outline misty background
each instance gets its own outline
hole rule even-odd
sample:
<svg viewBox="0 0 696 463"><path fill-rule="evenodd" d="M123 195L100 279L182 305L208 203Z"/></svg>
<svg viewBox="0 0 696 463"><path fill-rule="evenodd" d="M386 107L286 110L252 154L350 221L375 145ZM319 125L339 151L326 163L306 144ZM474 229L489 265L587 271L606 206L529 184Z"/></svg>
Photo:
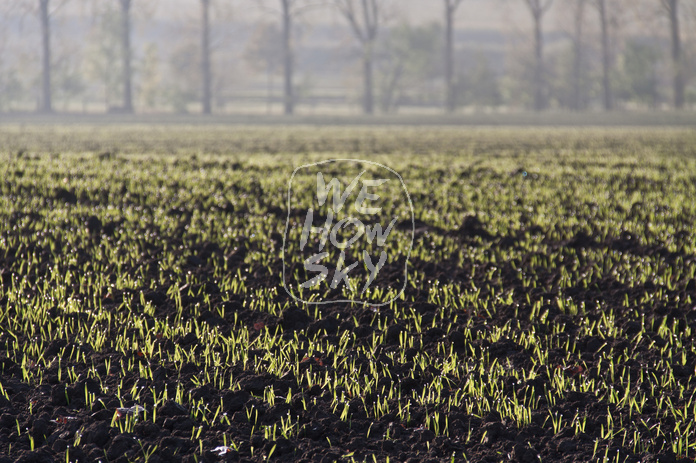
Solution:
<svg viewBox="0 0 696 463"><path fill-rule="evenodd" d="M696 0L143 0L1 0L0 5L0 112L138 113L307 114L498 112L560 110L574 111L679 109L692 110L696 107Z"/></svg>

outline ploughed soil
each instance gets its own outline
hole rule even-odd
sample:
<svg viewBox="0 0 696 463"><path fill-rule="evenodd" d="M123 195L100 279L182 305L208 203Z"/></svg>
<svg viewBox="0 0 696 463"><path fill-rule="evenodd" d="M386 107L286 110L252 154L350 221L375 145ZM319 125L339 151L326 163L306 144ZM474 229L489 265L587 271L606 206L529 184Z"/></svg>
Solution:
<svg viewBox="0 0 696 463"><path fill-rule="evenodd" d="M134 351L131 360L152 366L153 378L143 380L137 372L106 371L103 360L110 358L115 366L125 357L119 353L93 351L87 346L60 339L45 346L44 356L49 362L65 347L85 352L86 363L67 362L78 378L88 378L88 371L94 364L104 384L92 379L81 379L68 387L55 368L45 369L41 386L22 382L22 367L2 353L2 385L10 400L0 396L0 461L42 462L57 461L144 461L144 448L155 448L149 462L208 461L263 461L273 448L271 458L280 461L360 461L373 453L379 461L464 461L463 453L471 461L591 461L600 423L606 422L607 406L590 393L572 392L554 408L562 412L584 411L588 428L578 436L568 430L557 434L543 412L534 412L531 425L519 428L495 412L479 417L454 409L448 413L448 436L438 435L424 426L425 408L413 407L411 423L402 423L391 412L376 420L367 417L358 398L351 402L352 421L344 422L331 409L331 395L318 386L305 390L297 379L253 372L240 365L229 365L229 372L240 386L240 390L220 389L210 385L196 386L192 380L199 372L197 364L184 363L182 367L149 359ZM366 369L372 361L391 373L393 380L385 379L385 386L413 390L440 374L435 368L422 370L420 379L402 378L411 365L395 364L386 354L399 349L399 333L403 328L374 309L335 304L318 321L293 304L279 317L256 313L242 307L242 301L232 301L225 319L208 312L201 317L224 332L230 330L233 313L246 326L273 330L277 327L302 340L324 329L327 341L335 343L343 330L354 330L359 344L367 343L379 319L390 325L385 340L369 359L361 354L356 363ZM144 413L136 407L148 407L147 399L134 404L125 393L123 403L115 396L119 381L123 390L138 388L173 391L183 384L185 395L222 408L230 423L210 426L194 419L189 408L170 399L157 408L156 420L140 419L131 432L122 433L114 423ZM474 339L475 352L465 352L464 327L466 319L458 319L449 334L437 326L418 335L425 351L436 352L439 343L473 361L484 351L521 369L530 365L531 353L509 339L492 342ZM596 374L602 351L630 348L628 339L577 338L577 358L587 367L566 367L568 375ZM610 283L584 292L572 291L589 302L600 296L619 307L626 296L634 298L644 291ZM277 422L288 413L298 418L299 432L289 438L266 439L258 431L253 435L251 426ZM443 281L470 279L471 271L466 269L453 270L448 263L428 263L415 260L411 264L431 278ZM694 460L679 457L669 450L639 456L619 444L609 450L622 461L669 462ZM625 236L602 244L581 236L573 242L558 246L621 246L635 253L653 253L662 251L629 243ZM511 305L500 309L493 317L477 317L470 329L475 335L507 322L513 315ZM679 321L696 328L696 309L676 306L650 315ZM317 355L301 360L307 370L332 372L332 356ZM161 287L144 295L156 305L158 315L171 310L173 303ZM280 397L293 390L292 401L269 406L261 398L266 387L271 385ZM437 306L422 300L411 305L428 323L438 312ZM685 364L674 368L678 380L685 383L694 373L693 351ZM545 378L509 386L511 395L531 387L544 389ZM85 409L85 390L95 393L103 406L97 412ZM573 317L552 309L547 316L565 322L570 328L566 336L573 338ZM161 343L164 350L173 342L188 347L199 342L192 334ZM248 286L278 284L267 276L254 280L252 271ZM561 353L550 352L549 368L555 368L563 361ZM632 334L641 329L632 320L619 320ZM210 271L204 261L191 268L200 275ZM237 447L213 451L223 445L222 433ZM673 290L693 293L693 280ZM507 276L509 285L519 284L512 269ZM485 271L478 271L474 279L483 287ZM634 421L652 417L650 409L642 415L633 415ZM106 304L116 304L122 295L112 294ZM665 343L655 332L647 332L654 342ZM522 329L531 329L534 324L521 319ZM213 301L220 298L215 288L209 288ZM589 312L586 317L597 321L601 314ZM250 419L247 410L257 409L259 415ZM461 384L454 383L447 393L453 393ZM194 304L199 297L189 297L186 304ZM75 446L75 434L81 433L79 445ZM36 342L27 335L21 343ZM649 358L653 353L646 347L644 355ZM30 435L36 450L30 451ZM355 319L359 324L338 321ZM488 237L504 243L508 239ZM5 265L13 260L5 256ZM192 439L192 433L202 440Z"/></svg>
<svg viewBox="0 0 696 463"><path fill-rule="evenodd" d="M124 462L263 461L270 460L315 462L354 461L430 462L457 461L580 462L601 459L634 462L691 462L668 446L640 453L630 442L631 436L601 437L609 410L617 422L645 423L642 436L657 436L656 421L668 430L675 423L671 417L657 417L652 398L640 412L622 409L591 392L570 391L552 405L543 396L528 425L520 426L495 411L480 415L459 409L439 410L439 432L432 423L433 410L413 405L408 422L399 419L394 409L375 420L362 404L375 402L377 393L349 398L350 420L341 420L342 407L332 409L333 395L319 385L307 388L302 377L266 374L258 365L265 352L249 349L249 362L225 365L225 378L233 378L234 388L201 382L201 367L194 362L167 360L176 345L199 352L207 348L193 332L181 336L157 338L155 352L95 350L88 344L61 338L43 344L41 364L24 364L10 346L42 343L41 336L28 332L17 337L0 331L0 462L101 461ZM560 347L569 339L577 345L569 358L562 347L548 350L547 373L504 385L509 398L547 389L558 368L571 381L607 375L607 352L615 353L617 370L632 368L635 388L642 365L621 356L654 365L657 353L669 343L657 330L662 325L696 330L696 307L685 302L696 293L696 283L688 277L658 289L651 281L634 286L606 276L587 287L563 286L563 293L585 307L585 314L565 314L555 303L544 307L545 320L529 320L530 301L553 297L544 288L525 289L523 275L533 275L556 290L562 278L561 268L541 268L533 247L516 262L498 262L495 269L503 287L515 290L510 301L501 302L494 311L460 311L457 318L428 300L428 288L407 287L404 305L423 317L420 333L385 309L332 303L322 309L321 319L280 290L273 301L285 307L278 315L249 309L244 296L224 294L214 282L215 267L225 263L230 273L245 268L247 289L278 287L282 263L276 258L269 269L247 257L259 247L258 241L242 242L231 252L214 242L197 242L186 250L184 269L198 281L192 291L183 293L184 317L213 326L226 336L242 325L251 329L252 340L266 332L282 332L285 339L297 338L305 349L310 339L320 339L324 346L336 345L347 330L356 336L346 355L367 373L373 364L382 374L377 388L397 388L404 394L421 390L442 374L434 365L415 367L411 361L420 351L436 357L454 351L463 362L478 363L485 355L522 372L534 367L533 351L506 337L492 340L490 333L516 318L515 330L556 338ZM593 265L590 251L622 253L672 264L694 261L694 257L619 231L602 239L578 231L570 240L543 242L547 248L587 269ZM156 309L145 321L153 331L176 309L169 287L158 278L157 262L166 248L184 254L175 230L170 234L162 232L140 256L146 280L142 290L115 290L101 296L102 310L116 311L125 297L141 296ZM438 235L458 241L462 247L519 248L530 235L544 236L549 232L532 223L507 236L499 236L478 219L468 217L459 229L443 230L419 220L416 226L417 241ZM431 281L474 284L485 298L491 265L456 260L433 262L412 257L409 267ZM97 257L101 242L126 247L117 237L131 224L85 216L75 267ZM34 243L30 235L25 249L3 247L0 257L2 284L8 287L23 271L22 256L35 255L39 262L34 277L50 270L51 254ZM692 393L696 354L692 349L667 370L650 370L657 375L670 374L687 389L686 399L673 390L664 395L680 408ZM301 371L342 374L330 349L325 352L297 353ZM581 321L598 322L612 309L618 331L605 337L579 335ZM675 304L642 305L643 321L623 304L657 291L668 291ZM556 432L549 410L571 418L577 411L585 420L584 432L575 432L569 425ZM290 415L297 426L290 435L268 438L263 429ZM192 406L202 400L213 413L219 406L227 421L201 419ZM50 320L90 320L88 312L65 313L58 307L48 314ZM441 394L452 395L465 388L468 377L451 377ZM77 205L84 200L68 190L55 190L56 200ZM407 349L401 362L400 334L416 338L419 349ZM0 303L10 317L23 309L22 303L3 298ZM225 307L224 317L207 309L194 317L194 307L202 303ZM151 369L152 376L120 368L130 362ZM365 353L380 326L385 331L384 342ZM25 368L41 373L41 380L23 381ZM279 399L271 406L263 397L269 385ZM153 395L169 390L169 399L154 407ZM167 213L175 218L192 212L174 208ZM269 247L281 244L277 234L268 234ZM113 325L106 335L116 337L124 329ZM565 325L564 333L551 333L554 325ZM27 305L37 290L27 286ZM174 398L176 388L183 390L181 404ZM232 208L219 214L249 214ZM87 394L93 394L97 404L86 405ZM634 343L636 334L642 333L643 341ZM58 365L61 353L70 357ZM140 391L138 401L132 399L134 390ZM71 296L80 300L79 287ZM595 455L597 441L602 452ZM121 270L138 272L136 267Z"/></svg>

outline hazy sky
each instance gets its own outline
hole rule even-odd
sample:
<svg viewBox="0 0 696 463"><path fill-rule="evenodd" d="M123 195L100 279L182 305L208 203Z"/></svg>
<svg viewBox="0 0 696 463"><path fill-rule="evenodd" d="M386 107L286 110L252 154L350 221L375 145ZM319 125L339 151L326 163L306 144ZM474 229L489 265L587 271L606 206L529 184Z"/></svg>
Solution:
<svg viewBox="0 0 696 463"><path fill-rule="evenodd" d="M521 0L464 0L457 12L457 27L475 29L501 28L509 26L511 22L530 22L526 8ZM385 4L389 4L390 16L395 20L405 20L412 24L420 24L435 21L442 21L444 13L444 2L440 0L386 0ZM179 18L183 15L198 14L200 7L200 0L133 0L134 11L140 6L162 18ZM221 6L228 8L235 16L254 21L265 15L269 15L270 10L279 8L279 0L213 0ZM68 1L63 9L67 12L89 11L91 1L84 0ZM313 19L329 21L339 18L331 8L323 7L312 12ZM330 0L324 3L331 4Z"/></svg>
<svg viewBox="0 0 696 463"><path fill-rule="evenodd" d="M532 26L531 16L523 0L464 0L457 11L455 28L468 30L493 29L514 33L529 32ZM245 22L255 23L261 20L275 20L280 10L280 0L213 0L212 4L217 13L213 15L213 19L240 19ZM383 4L388 6L388 15L391 22L406 22L416 25L436 21L442 23L444 14L444 0L383 0ZM200 0L133 0L133 10L135 19L156 17L166 20L185 22L190 18L198 18L200 11ZM306 13L305 20L309 23L339 23L345 26L345 21L331 5L332 0L296 0L300 3L309 3L315 5L326 5ZM569 23L573 15L570 0L556 0L552 8L544 20L544 31L548 32L564 28L563 22ZM116 4L116 0L52 0L53 5L62 5L60 14L78 14L87 15L98 2L111 1ZM662 15L659 0L643 0L642 6L637 11L643 11L647 19ZM588 6L588 18L592 21L594 9ZM689 36L688 27L683 26L683 36ZM636 18L627 22L636 27ZM628 5L637 7L638 3L631 1ZM646 28L644 21L639 28ZM686 1L681 5L686 9ZM696 19L696 6L693 14Z"/></svg>

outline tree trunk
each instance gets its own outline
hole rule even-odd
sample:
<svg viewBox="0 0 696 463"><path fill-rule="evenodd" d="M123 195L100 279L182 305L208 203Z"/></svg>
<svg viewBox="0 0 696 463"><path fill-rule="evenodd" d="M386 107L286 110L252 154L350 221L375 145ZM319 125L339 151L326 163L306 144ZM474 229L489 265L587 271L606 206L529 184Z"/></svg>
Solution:
<svg viewBox="0 0 696 463"><path fill-rule="evenodd" d="M42 60L42 98L40 107L40 111L48 113L52 111L51 82L51 59L50 36L50 21L48 9L49 5L49 0L40 0L40 16L42 32L42 49L43 53Z"/></svg>
<svg viewBox="0 0 696 463"><path fill-rule="evenodd" d="M583 30L584 8L585 0L577 0L575 16L574 33L575 37L574 42L573 73L573 90L572 109L576 111L583 109L582 93L583 55Z"/></svg>
<svg viewBox="0 0 696 463"><path fill-rule="evenodd" d="M129 113L133 112L132 95L132 82L130 37L131 32L130 17L130 12L131 0L120 0L122 12L122 45L123 97L123 111Z"/></svg>
<svg viewBox="0 0 696 463"><path fill-rule="evenodd" d="M283 17L283 52L284 74L284 113L287 115L292 115L294 111L293 78L293 62L291 36L292 30L291 15L290 6L291 0L281 0Z"/></svg>
<svg viewBox="0 0 696 463"><path fill-rule="evenodd" d="M678 7L678 0L669 0L668 4L671 34L672 48L672 58L674 70L674 105L676 109L682 109L684 105L684 87L685 87L683 71L683 66L681 54L681 41L679 28Z"/></svg>
<svg viewBox="0 0 696 463"><path fill-rule="evenodd" d="M603 100L604 108L607 112L613 109L613 98L610 77L611 65L610 46L609 42L608 23L605 0L597 0L597 4L600 18L601 34L602 58L603 84Z"/></svg>
<svg viewBox="0 0 696 463"><path fill-rule="evenodd" d="M202 110L203 114L211 114L211 83L212 79L210 49L210 36L209 13L210 0L201 0L202 16L202 58L201 62L202 80Z"/></svg>
<svg viewBox="0 0 696 463"><path fill-rule="evenodd" d="M364 59L364 83L365 87L364 96L364 113L370 115L374 113L373 65L374 48L377 32L378 23L377 14L378 9L377 4L377 0L362 0L362 7L365 26Z"/></svg>
<svg viewBox="0 0 696 463"><path fill-rule="evenodd" d="M372 52L373 44L371 43L367 43L363 59L364 82L363 109L365 114L370 115L374 113L373 78L373 50Z"/></svg>
<svg viewBox="0 0 696 463"><path fill-rule="evenodd" d="M453 71L454 64L453 47L453 27L454 5L451 4L450 0L445 0L445 18L446 22L445 51L445 58L444 63L446 87L446 99L445 104L447 112L451 113L455 111L456 104L455 97Z"/></svg>
<svg viewBox="0 0 696 463"><path fill-rule="evenodd" d="M369 115L374 113L373 74L373 64L374 46L378 31L379 21L379 4L378 0L360 0L359 3L352 0L345 0L337 3L341 12L348 21L362 47L363 73L363 109L364 113ZM359 16L356 4L359 4L362 11L362 20Z"/></svg>
<svg viewBox="0 0 696 463"><path fill-rule="evenodd" d="M535 37L534 41L535 55L534 84L534 107L535 111L540 111L545 108L544 87L544 77L543 48L543 39L541 23L542 15L542 11L538 10L533 12L534 20Z"/></svg>

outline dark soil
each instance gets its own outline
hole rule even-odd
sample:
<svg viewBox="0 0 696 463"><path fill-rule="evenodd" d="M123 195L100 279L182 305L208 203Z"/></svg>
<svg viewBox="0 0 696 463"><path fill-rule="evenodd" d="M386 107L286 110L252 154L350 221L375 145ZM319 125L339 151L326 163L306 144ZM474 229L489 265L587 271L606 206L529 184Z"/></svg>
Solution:
<svg viewBox="0 0 696 463"><path fill-rule="evenodd" d="M534 413L531 426L520 429L494 413L479 418L454 409L449 414L449 436L439 436L422 426L426 409L413 408L413 423L399 422L392 412L376 422L367 418L358 401L350 406L354 413L350 425L331 412L331 397L317 387L305 391L295 378L252 373L239 365L229 365L229 372L241 386L239 391L221 390L209 385L197 387L190 380L200 371L195 364L185 364L180 368L132 354L135 361L152 364L155 377L141 380L140 375L103 371L104 358L111 358L115 366L125 356L111 352L94 352L87 346L57 340L46 346L45 359L52 360L63 346L84 352L89 362L71 365L79 377L86 378L91 364L102 366L103 385L89 378L68 386L50 369L44 372L42 386L22 383L21 366L3 355L0 359L1 382L10 400L0 397L0 452L5 455L0 461L37 462L64 461L68 450L70 461L100 461L128 462L142 457L141 446L157 445L150 462L202 461L262 461L274 446L273 458L279 461L347 461L345 455L352 455L359 461L370 453L394 461L443 461L461 461L463 451L471 461L588 461L593 453L595 424L582 435L555 434L542 412ZM391 324L389 315L343 305L332 306L319 321L292 304L279 318L250 311L233 302L230 306L247 327L259 323L271 330L280 327L287 335L313 336L322 331L329 342L346 329L354 331L359 340L366 340L374 330L375 317ZM126 388L134 387L175 390L178 384L185 385L185 393L215 405L221 403L232 424L209 426L193 420L187 408L170 400L158 407L156 422L141 420L130 434L111 426L116 410L137 405L127 401L121 404L114 394L104 393L104 386L113 391L121 380ZM408 367L392 363L385 354L397 350L401 326L393 323L387 331L386 342L371 358L358 358L359 363L374 362L389 370L394 380L385 385L407 391L417 389L439 373L427 368L419 379L401 378ZM256 408L260 425L276 423L288 413L297 417L301 427L297 437L270 442L257 434L250 436L252 425L245 410ZM598 281L595 287L583 292L570 289L568 293L590 305L599 297L620 304L624 297L639 298L645 288L630 288L608 281ZM641 244L627 234L599 243L580 233L562 246L574 249L590 246L622 250L640 255L663 252ZM531 355L514 342L503 340L495 343L473 341L479 352L485 351L522 369L531 366ZM589 424L605 421L607 405L598 403L590 393L569 393L564 403L555 406L560 412L584 409ZM577 358L594 369L607 349L628 349L627 341L607 339L577 339ZM447 336L442 328L432 328L420 335L424 351L435 352L439 343L460 352L466 344L462 329L453 329ZM469 281L470 269L453 270L447 262L436 264L414 260L412 266L441 281ZM188 260L194 272L205 276L211 259L225 259L239 264L244 256L237 254L224 256L212 246L200 248L200 257ZM660 312L696 330L696 308L683 307L661 308ZM281 395L295 390L291 403L269 407L257 398L269 384ZM485 331L514 317L511 306L492 317L475 321L472 332ZM163 287L147 292L144 297L155 304L159 315L164 317L172 305ZM664 462L687 462L668 451L654 455L628 455L625 461ZM466 239L476 236L494 239L478 221L469 221L456 232ZM306 359L306 368L332 372L330 355ZM230 320L208 312L201 315L201 320L229 332ZM221 444L223 431L239 445L221 457L212 451ZM96 393L104 408L96 412L85 410L85 390ZM413 309L431 320L438 308L430 303L413 303ZM551 309L548 317L569 323L568 336L573 336L573 317ZM537 379L526 384L509 385L519 393L531 388L543 389L545 380ZM519 284L516 272L504 265L502 275L511 288ZM681 376L694 374L694 354L690 354L687 364L674 371ZM693 279L672 290L678 294L694 293ZM197 338L193 333L173 341L182 345L197 344ZM204 454L190 435L201 426ZM624 321L627 333L634 333L642 328L633 320ZM102 225L90 217L85 224L91 235ZM476 271L475 283L485 288L485 271ZM250 286L275 284L266 277L250 282ZM76 432L83 430L79 447L72 446ZM213 285L205 290L214 300L219 298ZM464 379L452 384L450 393L463 385ZM359 326L337 321L357 318ZM552 358L549 369L562 362L563 358ZM531 329L535 324L522 321L522 329ZM600 313L587 314L588 319L598 319ZM34 440L35 451L30 451L30 435ZM110 295L116 301L123 296L117 293ZM569 368L568 375L582 374ZM12 265L7 256L1 264ZM312 403L305 411L303 400ZM4 270L3 282L11 276ZM657 333L648 333L658 343ZM27 336L21 343L34 342ZM147 399L137 404L148 407ZM617 446L612 452L625 451ZM384 440L388 430L392 438ZM464 319L454 324L462 327Z"/></svg>
<svg viewBox="0 0 696 463"><path fill-rule="evenodd" d="M250 348L250 364L227 364L225 372L239 389L196 383L201 369L196 363L164 361L175 345L205 348L195 333L158 340L156 348L162 355L140 352L94 351L90 345L59 338L43 346L43 358L50 367L42 369L42 384L23 382L23 370L43 367L18 363L13 347L16 339L0 331L0 378L5 394L0 394L0 462L105 461L122 463L145 459L144 449L155 449L149 462L238 461L265 461L269 454L274 461L326 462L389 458L393 462L431 462L468 461L575 462L592 461L597 438L610 410L616 420L645 424L642 436L654 436L655 408L649 403L641 414L609 405L590 392L570 391L553 405L543 397L528 426L521 427L493 412L480 417L460 409L439 410L448 435L438 435L424 424L434 411L420 406L412 407L410 422L399 420L394 410L377 420L367 416L362 402L373 403L376 394L349 399L351 421L342 421L332 409L332 394L318 386L306 388L301 377L269 375L254 365L263 354ZM551 267L532 248L518 260L489 263L461 262L456 256L437 262L412 258L409 266L432 281L453 282L480 287L482 299L490 294L491 271L503 288L514 289L514 299L489 313L466 311L457 317L428 301L427 289L407 287L404 305L423 317L422 333L394 318L393 311L338 303L325 306L319 319L280 290L275 302L287 307L278 315L248 309L243 298L226 299L214 279L215 266L227 265L229 273L248 268L247 288L278 287L282 263L277 257L271 264L272 272L247 257L259 248L256 241L241 239L233 249L216 242L191 242L184 254L181 245L188 221L197 213L196 207L179 204L164 209L174 225L171 230L154 230L145 219L133 232L141 236L139 264L121 270L134 273L145 267L142 297L156 308L154 316L144 318L154 331L157 320L166 320L176 308L167 285L161 283L156 265L166 249L178 249L186 270L199 282L184 295L185 316L229 334L241 325L254 328L254 336L279 330L289 339L319 339L327 346L337 346L342 332L353 332L356 342L348 354L357 367L369 372L371 363L383 373L378 388L397 388L403 393L421 390L443 374L433 364L417 369L412 362L416 349L405 350L405 363L394 362L402 332L417 340L421 350L437 358L442 350L456 352L463 361L477 363L485 354L520 372L534 367L533 353L510 338L489 341L489 333L514 319L519 332L535 331L562 344L569 338L577 343L570 358L561 348L548 350L548 374L504 385L510 398L551 388L549 376L559 369L572 381L606 375L607 354L643 359L645 365L655 365L656 350L668 343L657 331L663 322L696 332L696 306L685 302L696 293L694 278L677 281L669 288L650 283L632 284L607 276L591 280L588 286L561 287L561 261L586 270L597 264L589 250L658 259L665 265L692 265L696 256L669 249L658 240L645 241L622 229L602 239L586 231L571 232L561 241L533 222L505 235L492 233L478 216L465 216L460 227L448 231L417 220L416 239L437 235L456 240L462 246L521 250L528 237L537 235L557 259ZM87 216L76 221L84 228L78 249L65 250L75 253L77 269L95 259L101 243L108 242L120 249L127 245L116 238L135 223ZM28 235L30 250L4 247L0 253L0 279L8 286L20 274L22 256L37 255L35 281L49 272L52 256ZM626 439L611 439L605 455L610 461L675 463L692 462L667 448L636 454ZM308 355L298 352L303 370L342 375L345 367L334 368L334 354L329 350ZM611 309L622 336L579 337L581 321L597 322ZM693 349L668 372L652 369L656 375L673 373L678 383L692 389L696 356ZM584 432L554 431L548 411L570 416L579 410L588 422ZM230 423L210 425L196 418L191 404L201 399L214 410L220 404ZM259 427L276 424L289 414L300 425L296 435L266 439ZM70 207L100 201L60 187L45 195ZM141 291L115 290L102 296L103 311L117 311L122 300L140 295ZM586 308L582 316L562 312L553 302L561 292ZM379 325L386 326L385 342L367 356L364 350ZM146 365L152 369L152 378L120 370L121 361ZM66 314L56 307L50 315L52 320L90 320L86 312ZM3 233L11 233L13 225L45 219L21 213L7 221ZM56 361L60 352L79 352L83 362L65 361L60 379ZM525 311L537 301L542 301L547 320L530 320ZM449 377L445 395L466 389L467 377ZM268 385L282 398L291 390L291 401L279 400L272 407L262 399ZM225 316L206 309L194 317L194 308L207 297L212 306L226 306ZM243 209L225 202L213 214L246 217ZM659 290L674 304L668 305L640 301ZM153 395L167 388L170 398L157 408L153 423ZM533 275L545 285L529 290L521 283L524 275ZM40 336L26 333L17 340L21 347L40 342ZM118 424L141 415L131 432L121 433ZM617 369L630 368L637 379L640 364L618 360ZM8 314L15 314L20 305L5 298L0 303ZM220 455L213 450L223 445L223 435L237 446ZM687 400L675 390L664 393L679 407ZM143 391L137 403L127 391L118 398L116 390L129 391L134 387ZM278 230L268 234L268 246L279 246ZM89 410L84 400L91 392L99 402ZM177 403L172 396L180 385L186 403ZM92 296L75 289L71 297L89 301ZM142 217L154 216L156 208L142 207ZM665 429L674 424L670 417L658 417ZM284 213L269 209L281 227ZM563 334L552 333L554 325L566 325ZM79 380L66 383L67 368ZM115 337L123 328L115 325L108 334ZM636 335L642 332L646 342L632 343ZM633 388L649 388L636 380ZM28 297L38 291L29 285ZM111 358L111 371L103 365Z"/></svg>

